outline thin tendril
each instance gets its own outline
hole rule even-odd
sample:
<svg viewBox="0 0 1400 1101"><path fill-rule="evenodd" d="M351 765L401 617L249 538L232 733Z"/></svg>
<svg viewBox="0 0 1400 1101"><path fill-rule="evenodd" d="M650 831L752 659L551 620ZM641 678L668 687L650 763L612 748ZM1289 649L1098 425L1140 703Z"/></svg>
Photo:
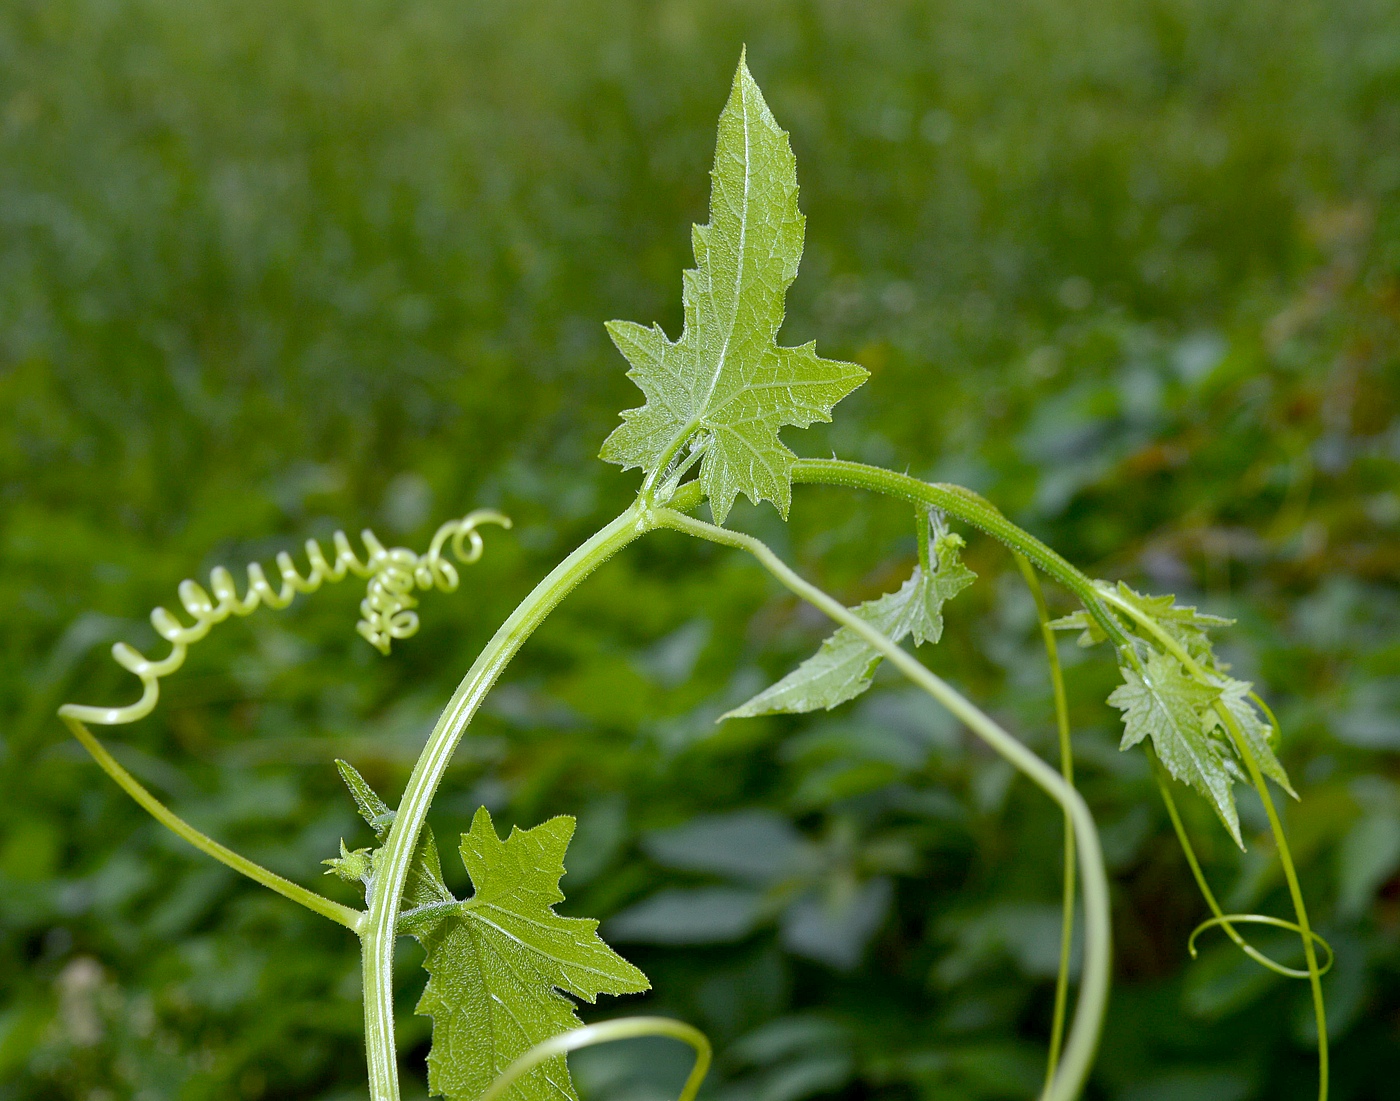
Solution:
<svg viewBox="0 0 1400 1101"><path fill-rule="evenodd" d="M411 636L419 627L413 588L454 591L460 582L456 567L442 555L450 539L453 556L465 565L478 561L484 549L478 525L491 522L509 529L511 520L494 510L478 510L464 517L441 525L423 556L403 548L386 549L369 529L362 532L367 561L360 562L343 531L334 532L335 557L330 562L315 539L305 543L309 566L307 576L300 575L290 555L283 551L275 557L282 585L274 590L259 562L247 565L248 590L239 597L231 573L221 566L210 572L210 592L188 579L178 589L181 603L194 622L187 627L162 606L151 612L151 624L172 647L164 659L152 661L123 641L112 646L113 658L142 681L143 695L132 705L106 708L75 704L64 704L57 713L96 762L129 796L165 827L201 851L260 884L358 933L366 915L289 881L207 836L170 810L122 766L85 724L125 725L150 715L159 702L159 680L181 669L190 646L204 638L213 626L232 616L245 617L262 605L275 609L287 608L297 594L314 592L327 582L337 582L349 575L371 579L356 630L387 655L391 639Z"/></svg>
<svg viewBox="0 0 1400 1101"><path fill-rule="evenodd" d="M579 1049L620 1040L652 1036L673 1038L688 1044L695 1050L696 1059L677 1101L693 1101L708 1071L712 1058L711 1044L705 1034L681 1021L660 1017L632 1017L597 1023L555 1035L533 1046L507 1066L481 1095L478 1101L498 1101L517 1080L548 1060Z"/></svg>
<svg viewBox="0 0 1400 1101"><path fill-rule="evenodd" d="M259 562L246 567L248 586L241 598L229 570L218 566L210 572L210 586L215 597L191 579L181 582L177 590L183 607L195 622L187 627L162 606L149 615L153 627L172 647L163 659L152 660L122 641L112 647L113 659L142 681L143 695L134 705L104 708L66 703L58 714L96 725L123 725L151 714L159 700L159 680L181 669L191 645L204 638L212 627L232 616L245 617L262 605L277 610L287 607L298 593L316 592L325 582L338 582L350 574L370 580L357 631L386 655L392 639L410 637L419 627L413 588L455 591L459 582L457 570L441 553L450 538L454 555L463 563L475 563L484 548L477 526L486 522L510 528L510 519L493 510L480 510L445 524L435 534L427 554L420 556L405 548L386 549L369 529L361 534L367 551L365 563L360 562L343 531L334 533L335 558L329 563L316 540L307 540L308 574L302 578L289 554L282 552L275 557L282 586L274 590Z"/></svg>
<svg viewBox="0 0 1400 1101"><path fill-rule="evenodd" d="M1216 705L1245 764L1255 788L1264 806L1277 847L1297 919L1310 981L1318 1043L1319 1069L1319 1101L1327 1101L1329 1085L1329 1042L1326 1020L1325 1001L1320 981L1321 975L1313 944L1313 937L1295 866L1283 827L1267 785L1256 760L1233 715L1217 701Z"/></svg>
<svg viewBox="0 0 1400 1101"><path fill-rule="evenodd" d="M1232 927L1234 922L1246 920L1251 915L1229 915L1224 913L1206 879L1177 808L1166 773L1153 752L1147 747L1156 780L1175 832L1199 890L1214 916L1198 927L1191 937L1191 955L1195 959L1196 953L1192 945L1198 933L1211 926L1220 926L1237 947L1250 958L1271 971L1290 978L1310 978L1309 971L1292 968L1277 962L1257 949ZM1329 944L1315 932L1310 931L1310 936L1325 947L1329 955L1328 965L1320 970L1319 975L1330 969L1332 950ZM1275 918L1254 923L1273 924L1299 931L1299 927L1294 923Z"/></svg>
<svg viewBox="0 0 1400 1101"><path fill-rule="evenodd" d="M1066 811L1064 829L1064 868L1062 902L1062 933L1047 1065L1045 1090L1049 1089L1059 1062L1068 1003L1069 972L1072 949L1075 899L1076 851L1072 821ZM1034 600L1050 673L1058 734L1061 772L1067 784L1074 786L1073 760L1067 699L1057 645L1042 587L1032 565L1023 554L1013 551L1013 556Z"/></svg>
<svg viewBox="0 0 1400 1101"><path fill-rule="evenodd" d="M1188 939L1188 949L1193 960L1199 956L1195 944L1199 935L1207 929L1218 926L1228 928L1233 923L1244 923L1261 924L1285 929L1301 935L1303 931L1297 923L1273 916L1248 913L1237 913L1210 918L1198 925ZM1309 929L1307 935L1327 952L1327 962L1319 968L1319 975L1326 974L1333 966L1335 955L1329 943L1318 933ZM1306 970L1270 965L1273 970L1289 977L1308 979L1311 974Z"/></svg>
<svg viewBox="0 0 1400 1101"><path fill-rule="evenodd" d="M361 930L364 919L363 912L334 901L282 877L209 837L171 811L112 757L110 753L82 722L71 715L63 715L64 722L101 768L132 798L166 828L201 851L243 875L285 897L357 933Z"/></svg>

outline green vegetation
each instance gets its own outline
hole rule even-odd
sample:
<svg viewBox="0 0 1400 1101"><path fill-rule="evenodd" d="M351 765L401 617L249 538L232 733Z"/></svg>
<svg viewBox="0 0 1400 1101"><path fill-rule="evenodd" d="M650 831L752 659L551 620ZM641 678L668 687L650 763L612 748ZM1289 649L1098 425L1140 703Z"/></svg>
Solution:
<svg viewBox="0 0 1400 1101"><path fill-rule="evenodd" d="M420 936L429 968L461 971L492 849L547 838L563 871L562 811L579 813L564 909L610 916L602 929L652 976L646 1009L700 1024L718 1043L717 1093L781 1101L852 1090L986 1098L1033 1095L1045 1076L1068 1097L1092 1054L1107 976L1106 867L1113 884L1117 983L1095 1087L1114 1097L1308 1096L1317 1027L1334 1039L1335 1097L1374 1097L1393 1073L1400 803L1393 765L1397 393L1387 100L1389 12L1276 7L1018 5L1014 34L968 7L792 10L485 7L466 14L435 3L188 11L148 5L16 5L1 22L5 210L0 306L7 600L5 942L12 961L0 1037L0 1096L363 1096L353 939L190 857L54 736L60 702L130 698L97 643L123 638L168 660L117 650L162 708L94 755L188 841L362 935L372 1081L388 1095L396 1017L405 1088L473 1097L530 1040L574 1019L551 985L591 994L646 985L580 921L555 915L557 873L508 914L579 931L574 950L612 960L608 983L578 985L543 968L541 1012L568 1016L479 1067L409 1012L423 982L394 965L399 932ZM758 207L773 271L725 300L713 274L741 272L747 233L699 230L681 318L659 293L681 260L675 224L695 212L704 85L743 37L799 147L812 234L782 339L816 336L849 364L774 343L803 238L782 135L759 144L775 193ZM370 521L421 547L434 513L487 502L517 522L478 559L459 521L419 555L338 540L307 577L367 579L297 603L289 558L241 604L226 573L179 595L196 624L132 621L198 564L264 560L341 519ZM627 1045L581 1051L572 1063L585 1097L675 1095L686 1065ZM644 468L642 496L583 465L625 397L594 317L658 315L663 327L610 326L648 400L609 440L604 456ZM342 772L383 847L341 850L339 902L299 886L316 862L358 836L328 762L340 755L403 800L394 816L348 764ZM582 1028L514 1064L514 1093L587 1042L663 1033L709 1052L681 1023L644 1018ZM820 632L737 555L676 540L671 529L740 549L840 626L802 674L753 695L812 651ZM1056 648L1032 564L1058 583L1047 598L1087 642L1110 640L1124 673ZM460 595L428 598L423 632L384 661L344 630L361 595L361 633L382 649L414 632L414 590L458 587L443 549L456 534ZM1062 1057L1073 896L1064 860L1083 872L1083 978ZM864 461L797 459L776 429L822 421L868 370L875 377L800 448ZM435 828L462 830L470 880L427 853ZM1133 586L1094 583L951 476L1075 559ZM1104 833L1103 856L1083 799L1020 741L1069 765ZM986 713L889 639L906 632ZM1110 695L1148 755L1119 755ZM1182 590L1235 626L1136 589ZM725 117L761 129L772 117L743 95ZM1190 965L1202 917L1230 937ZM209 626L261 603L290 608L209 634ZM1007 541L1020 557L947 531L949 520ZM950 708L958 726L900 687L900 674ZM434 901L446 911L431 927L399 924ZM447 687L482 653L430 735ZM1264 775L1303 799L1276 809ZM689 516L707 492L720 528ZM732 710L799 715L712 722ZM649 538L563 595L646 530ZM434 1028L459 1011L435 995Z"/></svg>

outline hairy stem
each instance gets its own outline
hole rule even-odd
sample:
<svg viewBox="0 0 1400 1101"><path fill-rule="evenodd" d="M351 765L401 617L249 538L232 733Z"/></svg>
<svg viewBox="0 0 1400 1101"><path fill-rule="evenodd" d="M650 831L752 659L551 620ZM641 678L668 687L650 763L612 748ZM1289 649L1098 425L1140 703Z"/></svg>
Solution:
<svg viewBox="0 0 1400 1101"><path fill-rule="evenodd" d="M1136 662L1135 650L1123 628L1105 606L1093 581L1045 544L1011 522L993 505L969 489L945 483L926 483L910 476L863 464L840 460L798 459L793 468L793 482L842 486L872 491L911 502L935 506L994 537L1033 562L1043 571L1071 591L1119 649Z"/></svg>
<svg viewBox="0 0 1400 1101"><path fill-rule="evenodd" d="M466 675L440 717L411 773L379 860L371 891L363 938L364 1005L370 1094L373 1101L399 1101L394 1033L392 968L400 899L418 839L433 798L453 754L477 708L515 654L549 613L582 581L602 563L653 526L641 499L583 543L533 589L499 628ZM676 494L677 503L691 508L698 497L698 487L684 486Z"/></svg>
<svg viewBox="0 0 1400 1101"><path fill-rule="evenodd" d="M1058 802L1072 820L1084 863L1083 883L1086 918L1085 955L1080 997L1062 1062L1044 1097L1045 1101L1069 1101L1079 1095L1090 1069L1101 1031L1109 984L1110 937L1108 885L1096 828L1082 796L1055 771L958 692L864 620L795 573L762 542L750 536L711 525L668 509L655 513L659 525L742 550L754 556L784 586L863 639Z"/></svg>
<svg viewBox="0 0 1400 1101"><path fill-rule="evenodd" d="M1046 1077L1046 1091L1050 1088L1059 1061L1068 1001L1069 972L1073 938L1076 852L1072 821L1066 811L1064 838L1062 912L1062 933ZM1067 700L1062 668L1043 590L1031 563L1019 552L1012 553L1035 602L1040 629L1050 672L1059 745L1061 773L1068 785L1074 786L1073 760Z"/></svg>

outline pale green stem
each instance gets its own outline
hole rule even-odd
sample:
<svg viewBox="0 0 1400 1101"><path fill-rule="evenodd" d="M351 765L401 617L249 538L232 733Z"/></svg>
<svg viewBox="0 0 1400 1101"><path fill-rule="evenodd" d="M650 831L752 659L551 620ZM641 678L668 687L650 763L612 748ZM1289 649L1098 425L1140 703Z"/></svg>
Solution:
<svg viewBox="0 0 1400 1101"><path fill-rule="evenodd" d="M1319 1071L1319 1101L1326 1101L1329 1087L1329 1045L1326 1026L1325 1003L1314 942L1300 883L1282 824L1265 780L1233 714L1217 698L1213 706L1229 733L1247 769L1253 784L1263 804L1277 848L1294 909L1309 975L1318 1039ZM1212 684L1210 676L1182 645L1141 610L1111 591L1102 590L1103 598L1138 622L1201 683Z"/></svg>
<svg viewBox="0 0 1400 1101"><path fill-rule="evenodd" d="M1135 647L1116 620L1102 604L1101 595L1093 581L1043 543L1010 522L990 502L966 488L949 484L930 483L875 467L832 459L828 460L799 460L793 470L794 481L864 489L943 509L1001 541L1012 550L1036 598L1055 687L1057 719L1061 736L1061 758L1068 781L1072 784L1072 759L1068 747L1068 721L1064 703L1063 679L1041 592L1027 560L1033 561L1077 596L1086 610L1105 631L1128 663L1141 669ZM1072 944L1075 851L1073 831L1067 827L1065 837L1064 913L1061 966L1057 986L1047 1080L1053 1078L1067 999L1067 955Z"/></svg>
<svg viewBox="0 0 1400 1101"><path fill-rule="evenodd" d="M1075 863L1076 853L1072 822L1066 811L1064 839L1062 906L1062 931L1045 1086L1048 1092L1059 1061L1068 1001L1069 973L1072 949L1075 895ZM1070 722L1062 668L1044 594L1036 573L1024 555L1013 551L1016 563L1025 580L1034 600L1050 673L1059 744L1060 770L1067 784L1074 786L1074 777Z"/></svg>
<svg viewBox="0 0 1400 1101"><path fill-rule="evenodd" d="M336 902L276 874L207 836L171 811L116 761L102 744L80 720L68 714L62 714L63 721L102 769L137 803L166 828L196 848L250 879L297 903L358 933L365 917L364 913Z"/></svg>
<svg viewBox="0 0 1400 1101"><path fill-rule="evenodd" d="M659 525L742 550L754 556L785 587L861 637L1060 804L1072 820L1084 862L1083 882L1086 920L1085 957L1079 1000L1061 1066L1044 1097L1045 1101L1068 1101L1079 1096L1091 1067L1101 1031L1109 984L1110 937L1108 885L1096 829L1087 807L1079 793L1055 771L958 692L864 620L795 573L762 542L750 536L720 528L670 510L659 510L655 515Z"/></svg>
<svg viewBox="0 0 1400 1101"><path fill-rule="evenodd" d="M398 1080L394 1038L392 968L400 899L419 836L433 798L454 751L481 702L515 654L549 613L581 582L611 556L654 526L641 499L573 551L520 603L482 651L445 708L411 774L377 865L363 937L364 1010L371 1099L375 1101L399 1101ZM691 483L676 492L678 507L694 507L700 488Z"/></svg>
<svg viewBox="0 0 1400 1101"><path fill-rule="evenodd" d="M695 1062L677 1101L693 1101L705 1077L712 1059L711 1045L704 1033L681 1021L659 1017L635 1017L613 1020L585 1026L555 1035L531 1048L511 1063L491 1084L477 1101L499 1101L515 1081L549 1059L569 1052L604 1043L651 1036L670 1037L690 1045L696 1052Z"/></svg>

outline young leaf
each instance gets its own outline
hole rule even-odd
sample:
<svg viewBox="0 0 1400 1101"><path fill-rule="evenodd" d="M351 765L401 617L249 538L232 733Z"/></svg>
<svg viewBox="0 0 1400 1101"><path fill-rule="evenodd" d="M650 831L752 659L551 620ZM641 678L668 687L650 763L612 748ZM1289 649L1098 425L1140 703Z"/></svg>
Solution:
<svg viewBox="0 0 1400 1101"><path fill-rule="evenodd" d="M1219 701L1234 719L1263 774L1276 782L1295 799L1299 798L1292 786L1282 765L1275 754L1272 742L1273 728L1260 714L1249 697L1252 686L1247 682L1225 677ZM1207 729L1217 729L1228 738L1227 726L1213 707L1206 715Z"/></svg>
<svg viewBox="0 0 1400 1101"><path fill-rule="evenodd" d="M1243 847L1232 789L1233 782L1222 747L1210 737L1205 713L1220 692L1189 677L1176 658L1154 651L1148 656L1145 678L1132 669L1123 669L1124 682L1108 698L1109 704L1123 711L1125 731L1119 748L1125 750L1150 737L1156 753L1173 777L1195 788L1210 801L1235 841Z"/></svg>
<svg viewBox="0 0 1400 1101"><path fill-rule="evenodd" d="M328 866L327 875L334 875L348 882L359 882L368 887L374 867L374 858L378 850L362 848L351 851L341 838L339 857L323 860L322 863Z"/></svg>
<svg viewBox="0 0 1400 1101"><path fill-rule="evenodd" d="M405 882L401 904L406 909L434 903L455 900L443 881L439 857L434 836L425 824L420 835L417 848ZM375 833L377 840L383 844L394 819L394 813L372 789L354 767L338 758L335 763L362 817ZM330 866L328 873L347 880L364 882L368 894L375 860L380 850L360 849L349 852L342 839L340 857L322 862Z"/></svg>
<svg viewBox="0 0 1400 1101"><path fill-rule="evenodd" d="M932 549L932 571L923 582L919 595L918 614L911 623L910 628L917 644L936 643L941 639L943 628L942 608L945 603L973 584L977 575L962 563L960 555L966 543L957 533L945 532L934 538Z"/></svg>
<svg viewBox="0 0 1400 1101"><path fill-rule="evenodd" d="M1085 611L1081 609L1052 620L1049 625L1051 629L1065 631L1078 629L1081 633L1076 641L1079 646L1086 648L1105 641L1108 637L1094 619Z"/></svg>
<svg viewBox="0 0 1400 1101"><path fill-rule="evenodd" d="M406 914L406 927L424 945L430 978L416 1011L433 1019L433 1043L428 1059L430 1091L454 1101L472 1101L517 1057L536 1043L581 1024L565 993L592 1003L600 993L636 993L650 988L645 975L610 949L597 935L597 921L559 916L551 908L565 898L557 885L564 872L563 856L574 829L574 819L561 815L529 830L514 829L506 841L499 839L486 808L479 809L461 843L461 855L476 891L470 899ZM549 1060L511 1086L510 1101L577 1101L563 1055Z"/></svg>
<svg viewBox="0 0 1400 1101"><path fill-rule="evenodd" d="M829 710L862 694L868 687L882 656L854 631L842 626L822 644L816 654L787 676L721 718L736 718L778 713L806 713L820 708ZM917 644L939 641L943 628L942 605L970 585L977 576L960 561L959 553L965 542L955 533L944 533L933 543L933 569L926 575L919 566L899 590L862 604L853 611L896 643L912 634Z"/></svg>
<svg viewBox="0 0 1400 1101"><path fill-rule="evenodd" d="M1231 625L1234 620L1199 612L1195 607L1176 605L1174 595L1154 596L1138 593L1121 581L1116 585L1116 594L1155 621L1164 631L1183 644L1196 660L1207 659L1210 664L1214 662L1210 641L1206 633L1209 629ZM1082 630L1077 644L1087 647L1105 641L1107 637L1100 626L1086 611L1080 610L1052 621L1051 628L1059 630ZM1095 582L1099 587L1115 591L1107 582ZM1137 625L1129 621L1130 628Z"/></svg>
<svg viewBox="0 0 1400 1101"><path fill-rule="evenodd" d="M338 771L351 794L362 817L375 833L377 840L384 842L395 814L372 789L354 767L344 760L337 759L335 763Z"/></svg>
<svg viewBox="0 0 1400 1101"><path fill-rule="evenodd" d="M784 317L786 292L796 275L803 246L805 219L798 209L795 163L786 132L779 128L741 57L730 96L719 119L709 224L694 227L692 237L697 267L683 274L684 327L679 341L671 342L659 327L614 320L606 328L631 367L628 373L646 395L645 405L622 413L624 423L607 438L600 453L602 459L658 476L688 441L702 437L708 441L699 476L717 522L722 524L738 492L755 502L769 499L786 519L795 456L778 438L781 426L805 427L830 419L832 406L863 382L869 373L858 365L819 358L812 342L797 348L779 347L775 341Z"/></svg>

